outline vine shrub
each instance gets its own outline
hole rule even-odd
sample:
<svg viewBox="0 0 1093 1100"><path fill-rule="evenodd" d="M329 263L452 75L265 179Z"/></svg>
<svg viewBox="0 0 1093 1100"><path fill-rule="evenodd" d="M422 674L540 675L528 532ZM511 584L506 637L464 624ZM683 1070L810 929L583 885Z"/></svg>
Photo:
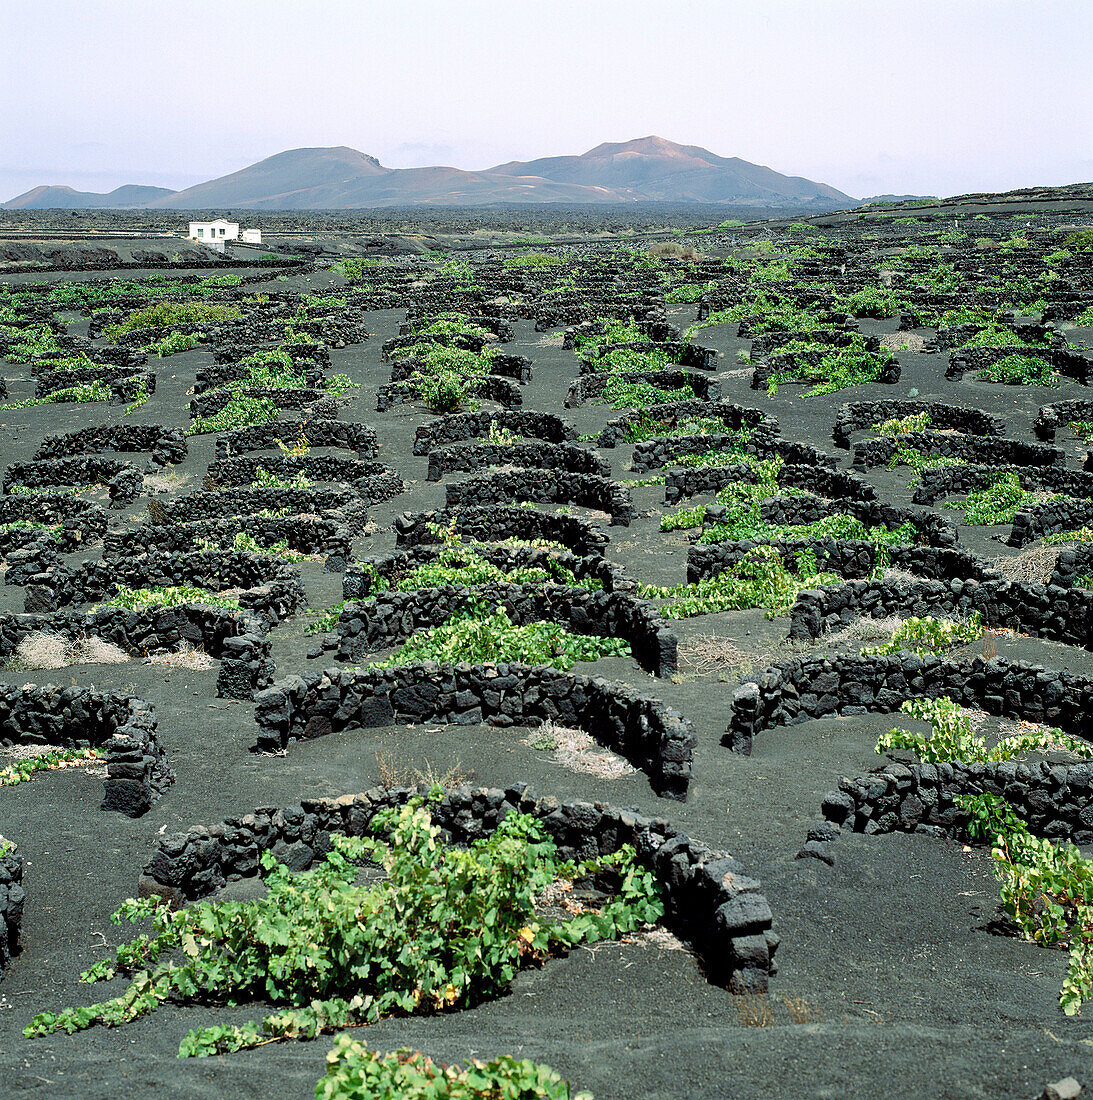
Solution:
<svg viewBox="0 0 1093 1100"><path fill-rule="evenodd" d="M946 620L932 616L912 617L903 622L892 634L888 642L876 647L861 649L862 656L895 654L905 649L913 652L922 658L928 654L938 654L954 646L979 639L984 633L982 615L974 610L967 621Z"/></svg>
<svg viewBox="0 0 1093 1100"><path fill-rule="evenodd" d="M1060 1004L1067 1016L1079 1015L1083 1003L1093 996L1093 860L1086 859L1073 843L1057 843L1033 835L1004 798L984 793L972 796L958 796L954 801L968 816L967 829L972 840L991 842L994 870L1000 881L1000 894L1004 910L1023 937L1033 943L1068 948L1068 967L1060 995Z"/></svg>
<svg viewBox="0 0 1093 1100"><path fill-rule="evenodd" d="M315 1088L315 1100L359 1100L364 1097L387 1097L400 1100L593 1100L590 1092L571 1093L569 1085L551 1068L530 1061L501 1056L488 1062L470 1058L464 1067L438 1065L419 1052L405 1050L383 1054L371 1050L350 1036L344 1034L337 1037L334 1047L327 1055L328 1069Z"/></svg>
<svg viewBox="0 0 1093 1100"><path fill-rule="evenodd" d="M194 435L231 430L257 424L275 422L278 417L278 410L272 399L265 397L252 397L239 393L233 393L231 399L218 412L208 417L198 416L193 418L189 431L189 435Z"/></svg>
<svg viewBox="0 0 1093 1100"><path fill-rule="evenodd" d="M98 1024L114 1027L154 1011L163 1001L239 1004L259 1000L286 1006L257 1022L189 1031L180 1044L179 1057L220 1054L285 1039L303 1039L397 1014L437 1013L471 1006L505 992L518 970L579 944L614 938L662 918L664 907L653 875L636 862L632 847L578 864L558 860L556 847L533 817L510 812L490 836L462 848L445 845L420 797L399 808L378 813L371 828L389 840L332 835L333 851L313 870L294 873L265 851L260 861L269 895L255 900L206 902L173 912L153 899L129 900L113 915L114 922L152 920L153 931L123 945L80 977L87 982L107 981L119 974L132 975L124 992L102 1003L36 1015L23 1033L28 1037L83 1030ZM543 915L538 899L547 887L611 874L618 887L599 909L583 909L561 921ZM387 876L377 884L357 883L360 861L379 863Z"/></svg>
<svg viewBox="0 0 1093 1100"><path fill-rule="evenodd" d="M139 589L133 589L120 584L114 597L95 606L94 610L111 607L121 607L133 610L141 610L154 607L171 607L189 603L199 603L231 610L240 610L239 601L231 598L218 596L202 588L182 585Z"/></svg>
<svg viewBox="0 0 1093 1100"><path fill-rule="evenodd" d="M864 338L854 333L850 346L833 349L822 357L818 363L800 361L791 367L772 373L768 379L767 394L772 397L777 391L779 384L791 381L810 382L816 383L801 395L806 398L832 393L851 386L874 382L881 378L896 360L890 349L882 347L878 352L866 351Z"/></svg>
<svg viewBox="0 0 1093 1100"><path fill-rule="evenodd" d="M794 570L787 568L778 549L769 545L760 545L753 548L736 564L716 576L691 583L667 587L639 584L639 594L644 598L669 598L672 602L661 608L659 613L667 618L681 618L730 610L766 608L771 618L788 610L801 590L818 585L838 583L840 579L836 574L818 571L815 552L803 551L797 552Z"/></svg>
<svg viewBox="0 0 1093 1100"><path fill-rule="evenodd" d="M548 665L563 671L570 669L576 661L591 661L603 656L625 656L630 654L630 644L623 639L576 634L553 622L539 621L519 626L513 623L504 608L498 607L491 611L483 604L476 604L438 626L412 636L395 654L383 661L373 662L373 667L388 667L431 660L445 663L463 661L474 663L518 662L534 665Z"/></svg>
<svg viewBox="0 0 1093 1100"><path fill-rule="evenodd" d="M903 749L915 752L922 761L935 764L957 761L968 763L995 763L1010 760L1022 752L1054 750L1060 747L1086 758L1093 757L1093 745L1069 737L1056 728L1040 733L1015 734L1001 739L993 746L988 746L984 737L974 732L970 720L959 705L950 698L944 696L934 699L915 699L905 701L900 708L901 712L930 723L932 733L928 736L898 728L880 736L876 745L876 753L881 754L891 749Z"/></svg>
<svg viewBox="0 0 1093 1100"><path fill-rule="evenodd" d="M1020 484L1019 475L1015 472L989 475L987 487L969 492L965 500L948 503L946 507L964 512L965 523L975 526L993 526L1012 522L1017 512L1032 504L1049 501L1066 499L1065 494L1046 494L1024 489Z"/></svg>
<svg viewBox="0 0 1093 1100"><path fill-rule="evenodd" d="M999 360L987 366L978 373L977 378L990 382L1013 385L1036 385L1056 388L1060 387L1060 380L1049 363L1042 359L1015 354Z"/></svg>

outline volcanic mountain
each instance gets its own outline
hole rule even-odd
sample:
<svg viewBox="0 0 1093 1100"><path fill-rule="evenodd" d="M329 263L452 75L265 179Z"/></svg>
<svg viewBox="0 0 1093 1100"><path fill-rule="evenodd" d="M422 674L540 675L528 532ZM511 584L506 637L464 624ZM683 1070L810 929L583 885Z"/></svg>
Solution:
<svg viewBox="0 0 1093 1100"><path fill-rule="evenodd" d="M108 193L81 192L67 186L57 185L40 185L1 205L1 209L78 209L139 208L147 206L156 199L165 198L174 194L170 189L143 185L123 185Z"/></svg>
<svg viewBox="0 0 1093 1100"><path fill-rule="evenodd" d="M175 209L281 209L312 210L427 205L480 205L502 203L625 203L647 201L712 203L739 206L785 207L822 212L856 205L853 199L831 187L734 158L724 158L696 146L682 146L654 136L622 143L602 144L584 154L504 164L480 172L448 167L389 169L373 157L347 147L303 148L282 152L236 172L180 191L160 194L133 205ZM50 189L57 206L69 206L62 194ZM28 205L23 195L5 206Z"/></svg>

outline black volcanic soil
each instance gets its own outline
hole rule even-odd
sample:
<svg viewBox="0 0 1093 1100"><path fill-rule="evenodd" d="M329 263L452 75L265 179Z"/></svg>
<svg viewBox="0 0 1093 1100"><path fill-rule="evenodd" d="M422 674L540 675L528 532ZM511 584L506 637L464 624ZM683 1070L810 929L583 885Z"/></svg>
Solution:
<svg viewBox="0 0 1093 1100"><path fill-rule="evenodd" d="M548 1063L599 1100L737 1097L829 1098L858 1096L1031 1098L1060 1076L1093 1079L1093 1029L1087 1016L1068 1020L1057 1003L1067 958L999 932L997 887L986 852L920 836L842 837L833 868L794 857L839 775L856 775L876 765L875 738L893 723L888 715L833 719L762 733L750 758L731 754L720 745L736 674L685 675L676 683L652 680L630 658L598 661L594 670L652 692L684 711L699 731L693 785L686 805L659 800L640 772L612 782L576 774L522 743L519 729L417 727L347 732L291 747L285 756L255 756L252 706L215 698L215 670L197 673L132 662L34 673L0 672L5 682L70 682L131 691L154 703L178 783L145 817L135 820L99 811L103 780L73 768L0 792L0 833L16 841L27 863L23 951L0 982L0 1094L15 1097L219 1097L304 1100L323 1071L329 1037L206 1060L177 1060L178 1042L189 1027L260 1017L266 1010L168 1006L126 1027L27 1041L20 1030L39 1011L100 999L108 990L78 985L77 975L123 937L108 916L129 895L159 835L307 797L361 791L380 782L379 754L406 768L459 766L478 785L530 782L542 793L636 807L736 856L763 882L782 941L769 999L770 1026L753 1026L756 1006L708 983L691 955L645 938L584 949L517 978L508 997L446 1017L387 1020L358 1034L379 1050L413 1045L445 1061L507 1053ZM402 310L368 315L369 342L333 353L334 365L362 386L347 397L342 418L376 425L383 458L411 483L410 492L372 511L378 531L357 543L358 554L380 553L394 547L393 516L443 505L444 485L425 482L426 460L409 454L414 427L429 416L406 405L378 416L373 394L391 370L380 362L380 343L398 331ZM1037 405L1085 393L1067 382L1059 392L944 381L945 357L902 353L903 380L882 394L961 402L1006 417L1008 437L1028 440ZM718 347L726 399L770 410L788 438L808 441L834 454L829 435L838 406L882 387L804 400L789 386L772 399L749 389L735 354L749 345L724 326L702 332L697 342ZM629 529L611 528L608 554L634 576L663 583L685 580L686 541L658 532L662 489L634 489L643 516ZM118 406L47 406L0 414L0 463L27 460L42 436L120 418ZM577 362L559 341L521 321L513 351L531 356L535 371L523 407L559 412ZM718 632L761 663L783 643L785 622L746 612L681 621L680 638ZM158 391L135 419L186 424L187 392L207 352L198 350L157 362ZM1091 655L1019 637L999 644L1005 654L1089 670ZM275 649L279 677L308 665L302 617L277 629ZM197 491L212 453L213 436L194 439L177 492ZM340 600L340 578L303 565L313 607ZM907 473L872 470L866 474L894 504L908 502ZM982 554L1010 553L991 530L961 528L961 542ZM563 412L583 434L614 412L592 405ZM25 367L5 364L13 399L32 392ZM311 290L337 281L319 273L271 286ZM628 478L629 447L607 452L616 478ZM0 588L0 607L22 610L22 589ZM861 322L863 331L893 331L895 322ZM690 323L694 307L682 308L675 323Z"/></svg>

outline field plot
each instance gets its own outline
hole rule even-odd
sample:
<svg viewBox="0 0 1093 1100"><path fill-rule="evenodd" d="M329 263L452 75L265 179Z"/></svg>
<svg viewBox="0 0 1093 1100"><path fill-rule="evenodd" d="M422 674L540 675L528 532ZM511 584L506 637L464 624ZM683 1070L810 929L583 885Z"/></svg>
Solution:
<svg viewBox="0 0 1093 1100"><path fill-rule="evenodd" d="M261 260L59 250L64 270L25 249L0 270L0 1007L8 1095L347 1097L474 1059L467 1078L507 1083L515 1096L634 1098L885 1095L960 1096L1029 1097L1063 1076L1093 1077L1093 337L1093 233L1080 206L1030 195L1024 202L866 208L807 220L668 227L644 221L625 239L536 215L534 243L522 243L507 213L493 227L439 226L399 215L366 243L348 219L274 219Z"/></svg>

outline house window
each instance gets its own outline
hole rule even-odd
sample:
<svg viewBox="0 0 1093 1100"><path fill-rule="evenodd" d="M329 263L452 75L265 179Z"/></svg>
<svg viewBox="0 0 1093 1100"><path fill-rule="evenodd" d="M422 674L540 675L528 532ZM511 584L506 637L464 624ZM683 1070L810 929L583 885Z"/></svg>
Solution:
<svg viewBox="0 0 1093 1100"><path fill-rule="evenodd" d="M203 238L204 233L204 229L199 226L196 230L196 236L199 238Z"/></svg>

